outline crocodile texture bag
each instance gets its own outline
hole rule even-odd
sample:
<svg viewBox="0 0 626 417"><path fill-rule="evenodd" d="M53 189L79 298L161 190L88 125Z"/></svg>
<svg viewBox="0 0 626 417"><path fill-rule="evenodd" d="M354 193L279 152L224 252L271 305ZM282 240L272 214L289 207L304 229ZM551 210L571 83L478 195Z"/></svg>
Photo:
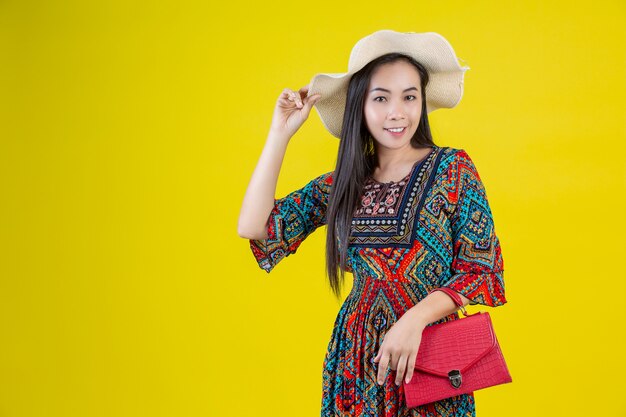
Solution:
<svg viewBox="0 0 626 417"><path fill-rule="evenodd" d="M407 383L403 381L406 405L410 408L496 385L512 382L511 378L493 328L489 313L480 311L469 316L463 307L463 303L457 292L443 286L432 291L442 291L449 295L461 309L465 318L428 326L424 329L411 380Z"/></svg>

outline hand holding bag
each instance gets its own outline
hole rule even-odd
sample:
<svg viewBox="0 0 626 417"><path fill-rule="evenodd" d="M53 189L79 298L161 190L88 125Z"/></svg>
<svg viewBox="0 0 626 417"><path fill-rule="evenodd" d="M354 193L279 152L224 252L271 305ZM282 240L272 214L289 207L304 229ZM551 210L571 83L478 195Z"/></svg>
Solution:
<svg viewBox="0 0 626 417"><path fill-rule="evenodd" d="M496 385L512 382L511 378L494 331L489 313L481 311L468 315L463 306L462 300L458 293L446 287L441 287L432 291L442 291L449 295L461 309L465 318L432 325L425 328L417 355L412 379L407 383L403 381L406 405L410 408Z"/></svg>

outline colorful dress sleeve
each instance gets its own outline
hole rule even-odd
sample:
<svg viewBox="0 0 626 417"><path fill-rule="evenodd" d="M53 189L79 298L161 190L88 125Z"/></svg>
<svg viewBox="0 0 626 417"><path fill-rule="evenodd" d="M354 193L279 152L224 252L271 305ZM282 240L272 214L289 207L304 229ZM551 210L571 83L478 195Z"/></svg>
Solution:
<svg viewBox="0 0 626 417"><path fill-rule="evenodd" d="M448 176L450 189L449 199L457 204L450 217L453 247L452 275L446 275L440 285L450 288L470 299L470 305L479 304L495 307L506 303L503 275L503 262L500 243L495 230L494 222L484 186L473 162L465 150L459 149L449 167Z"/></svg>
<svg viewBox="0 0 626 417"><path fill-rule="evenodd" d="M252 239L249 240L250 247L259 267L269 273L280 260L296 252L301 243L317 228L326 223L326 210L332 182L332 171L321 175L308 182L305 186L292 192L280 199L275 199L273 208L270 214L266 227L268 238L256 240Z"/></svg>

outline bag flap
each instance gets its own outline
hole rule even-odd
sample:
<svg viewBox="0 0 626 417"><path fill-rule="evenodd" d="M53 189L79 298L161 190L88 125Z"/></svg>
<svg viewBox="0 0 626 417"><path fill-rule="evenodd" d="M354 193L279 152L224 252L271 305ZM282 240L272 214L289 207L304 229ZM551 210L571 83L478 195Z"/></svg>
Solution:
<svg viewBox="0 0 626 417"><path fill-rule="evenodd" d="M422 339L416 359L415 369L424 372L448 378L448 372L452 370L459 370L463 373L493 349L497 344L489 313L485 312L478 312L467 317L425 327L422 335Z"/></svg>

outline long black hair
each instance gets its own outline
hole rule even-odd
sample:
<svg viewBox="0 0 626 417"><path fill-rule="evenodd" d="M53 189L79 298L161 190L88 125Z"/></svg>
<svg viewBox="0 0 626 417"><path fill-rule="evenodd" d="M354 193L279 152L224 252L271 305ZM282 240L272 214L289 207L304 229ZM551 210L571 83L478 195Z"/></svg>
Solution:
<svg viewBox="0 0 626 417"><path fill-rule="evenodd" d="M335 295L339 300L347 266L347 253L353 215L360 201L365 181L373 172L377 162L377 157L373 139L366 125L364 114L365 101L372 74L381 65L403 60L413 65L419 74L421 87L422 111L418 127L410 142L412 148L434 146L427 115L425 90L429 80L429 74L425 67L410 56L399 53L389 53L374 59L351 77L348 88L340 141L336 165L333 175L333 184L331 188L327 213L326 267L330 285Z"/></svg>

